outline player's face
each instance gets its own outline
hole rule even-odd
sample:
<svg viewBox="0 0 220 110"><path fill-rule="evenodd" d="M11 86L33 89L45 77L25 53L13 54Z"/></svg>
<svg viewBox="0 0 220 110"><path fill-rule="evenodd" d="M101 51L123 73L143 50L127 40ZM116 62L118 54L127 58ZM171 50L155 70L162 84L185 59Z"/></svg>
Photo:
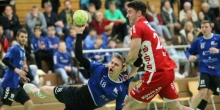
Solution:
<svg viewBox="0 0 220 110"><path fill-rule="evenodd" d="M109 70L108 71L109 75L114 76L119 75L122 71L123 68L122 67L123 65L121 60L117 58L113 58L109 64Z"/></svg>
<svg viewBox="0 0 220 110"><path fill-rule="evenodd" d="M205 24L201 24L201 29L204 36L205 34L205 36L210 34L211 32L211 27L209 23L203 23Z"/></svg>
<svg viewBox="0 0 220 110"><path fill-rule="evenodd" d="M126 16L129 20L130 25L132 26L136 23L137 19L137 15L138 17L137 12L137 11L132 8L128 7L127 10L127 15Z"/></svg>
<svg viewBox="0 0 220 110"><path fill-rule="evenodd" d="M20 33L17 37L17 42L18 40L19 45L23 46L26 45L27 41L27 34L25 33Z"/></svg>

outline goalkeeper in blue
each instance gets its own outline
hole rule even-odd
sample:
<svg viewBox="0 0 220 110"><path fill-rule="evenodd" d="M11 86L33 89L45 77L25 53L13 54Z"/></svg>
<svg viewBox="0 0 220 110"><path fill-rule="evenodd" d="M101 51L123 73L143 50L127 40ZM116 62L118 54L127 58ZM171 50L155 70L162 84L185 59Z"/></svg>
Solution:
<svg viewBox="0 0 220 110"><path fill-rule="evenodd" d="M65 110L93 110L95 109L103 106L111 101L116 100L116 110L121 110L128 93L129 84L132 78L132 76L136 74L136 71L131 71L129 75L124 75L122 74L125 60L121 55L117 54L116 54L112 57L111 61L107 67L99 63L93 61L89 61L88 59L83 56L82 47L82 34L85 28L85 26L80 27L75 25L75 29L77 33L77 35L75 47L75 55L80 64L85 68L88 72L86 76L90 76L89 80L87 85L84 85L80 87L68 86L58 86L54 87L50 86L44 86L40 88L40 89L33 85L28 83L23 86L24 90L28 92L32 93L41 98L48 97L56 98L58 101L65 104ZM138 58L134 64L133 66L138 67L142 64L142 62L141 58Z"/></svg>
<svg viewBox="0 0 220 110"><path fill-rule="evenodd" d="M198 90L199 90L198 94L194 97L193 98L191 104L191 108L198 110L204 110L206 107L208 101L212 94L217 95L219 95L220 89L220 35L214 34L210 31L212 31L211 23L208 21L204 20L201 24L201 30L203 34L203 36L196 39L194 41L191 45L189 49L187 50L186 55L189 60L189 61L193 62L197 60L197 58L199 62L200 74L199 85ZM196 54L198 54L198 59L196 55Z"/></svg>

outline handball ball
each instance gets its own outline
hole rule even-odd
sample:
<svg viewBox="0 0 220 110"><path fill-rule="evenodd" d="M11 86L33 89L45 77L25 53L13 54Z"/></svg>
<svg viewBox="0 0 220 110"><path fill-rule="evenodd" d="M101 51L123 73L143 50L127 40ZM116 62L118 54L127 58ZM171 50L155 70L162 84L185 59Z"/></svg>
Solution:
<svg viewBox="0 0 220 110"><path fill-rule="evenodd" d="M82 10L76 10L78 11L74 12L73 16L73 20L75 24L81 26L86 24L88 20L88 15L86 11Z"/></svg>

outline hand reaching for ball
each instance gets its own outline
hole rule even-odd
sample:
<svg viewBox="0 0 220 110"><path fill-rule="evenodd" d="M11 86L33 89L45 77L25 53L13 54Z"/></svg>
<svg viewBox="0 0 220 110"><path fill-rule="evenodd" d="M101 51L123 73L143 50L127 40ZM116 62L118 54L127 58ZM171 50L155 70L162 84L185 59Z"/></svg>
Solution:
<svg viewBox="0 0 220 110"><path fill-rule="evenodd" d="M74 23L74 28L76 32L76 34L83 34L83 32L85 29L85 25L81 26L75 25Z"/></svg>

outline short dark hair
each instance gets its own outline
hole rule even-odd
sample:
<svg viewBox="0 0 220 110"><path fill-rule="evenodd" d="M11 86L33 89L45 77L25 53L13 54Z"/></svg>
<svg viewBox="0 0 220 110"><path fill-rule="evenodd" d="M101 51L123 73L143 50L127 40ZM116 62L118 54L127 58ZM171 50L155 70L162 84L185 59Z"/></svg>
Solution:
<svg viewBox="0 0 220 110"><path fill-rule="evenodd" d="M211 22L208 20L204 20L200 23L202 24L209 23L210 27L212 27Z"/></svg>
<svg viewBox="0 0 220 110"><path fill-rule="evenodd" d="M21 33L23 33L28 34L27 30L25 28L21 28L20 31L19 29L16 36L18 37L20 34Z"/></svg>
<svg viewBox="0 0 220 110"><path fill-rule="evenodd" d="M38 30L41 31L41 27L39 26L35 26L34 29L34 31Z"/></svg>
<svg viewBox="0 0 220 110"><path fill-rule="evenodd" d="M131 8L132 8L137 11L141 10L139 11L141 11L143 16L145 16L147 8L147 6L144 2L137 0L135 0L130 2L126 5Z"/></svg>

